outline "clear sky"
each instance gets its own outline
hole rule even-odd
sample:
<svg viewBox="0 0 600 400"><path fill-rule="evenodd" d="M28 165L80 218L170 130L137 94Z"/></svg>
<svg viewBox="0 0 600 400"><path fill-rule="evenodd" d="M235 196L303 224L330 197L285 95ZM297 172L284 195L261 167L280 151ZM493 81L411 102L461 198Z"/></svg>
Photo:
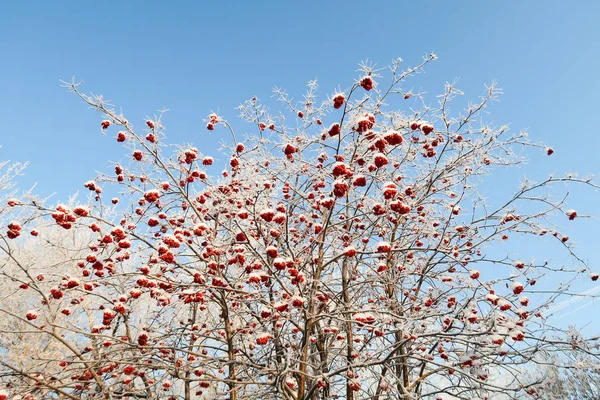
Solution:
<svg viewBox="0 0 600 400"><path fill-rule="evenodd" d="M20 182L23 188L37 182L37 193L64 200L95 175L95 170L108 171L109 160L118 161L123 151L109 136L100 135L100 117L59 86L59 79L70 80L72 76L85 80L84 90L104 95L122 108L127 117L138 124L161 108L171 109L164 120L171 143L191 142L198 147L215 148L219 134L208 134L202 121L213 109L233 121L237 105L254 95L268 99L273 86L280 86L299 97L307 80L318 77L324 94L351 85L358 62L367 58L382 66L401 56L409 65L433 50L440 58L415 83L433 95L442 90L445 81L459 79L459 87L475 100L485 84L495 78L506 94L492 110L494 120L518 130L528 129L533 140L547 142L557 150L553 157L537 157L529 164L528 173L538 177L550 172L574 171L600 174L596 118L600 85L600 1L350 1L240 1L236 2L168 1L58 1L0 2L0 146L0 158L31 163ZM600 269L600 258L596 252L600 228L599 219L574 221L564 231L580 245L583 256ZM582 214L600 215L600 193L581 189L569 203ZM517 184L506 180L501 187L513 187ZM599 307L591 304L585 312Z"/></svg>

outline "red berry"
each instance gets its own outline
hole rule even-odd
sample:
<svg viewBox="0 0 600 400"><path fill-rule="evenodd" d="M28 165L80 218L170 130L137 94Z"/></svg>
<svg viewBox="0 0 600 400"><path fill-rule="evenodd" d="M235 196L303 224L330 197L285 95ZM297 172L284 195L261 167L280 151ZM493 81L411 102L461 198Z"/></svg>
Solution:
<svg viewBox="0 0 600 400"><path fill-rule="evenodd" d="M137 161L141 161L143 157L143 153L140 151L134 151L133 154L133 158Z"/></svg>
<svg viewBox="0 0 600 400"><path fill-rule="evenodd" d="M334 123L330 128L328 132L329 136L332 137L340 134L341 132L341 127L338 123Z"/></svg>
<svg viewBox="0 0 600 400"><path fill-rule="evenodd" d="M362 78L360 82L360 86L367 91L370 91L373 87L373 81L371 77L370 76L366 76Z"/></svg>
<svg viewBox="0 0 600 400"><path fill-rule="evenodd" d="M337 109L341 108L341 107L344 103L345 98L344 97L342 94L339 94L335 96L333 100L334 104L334 108Z"/></svg>

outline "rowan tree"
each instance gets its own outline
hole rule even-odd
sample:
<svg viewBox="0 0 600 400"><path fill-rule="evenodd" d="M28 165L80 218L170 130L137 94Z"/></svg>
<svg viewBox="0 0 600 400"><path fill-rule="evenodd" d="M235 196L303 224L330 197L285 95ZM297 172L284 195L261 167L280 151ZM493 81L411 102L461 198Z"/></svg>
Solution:
<svg viewBox="0 0 600 400"><path fill-rule="evenodd" d="M98 128L124 150L129 161L114 165L114 170L81 184L91 194L85 204L52 205L24 196L8 202L3 212L27 217L6 221L0 244L5 279L1 307L8 356L0 356L5 395L22 398L121 399L389 399L485 399L501 393L510 398L535 397L543 383L521 372L539 361L538 354L573 349L568 339L543 314L558 299L578 294L568 288L580 279L595 281L598 277L574 251L570 239L551 224L586 217L550 195L551 184L577 184L598 188L591 178L552 176L538 182L526 180L512 193L498 192L491 201L479 192L482 179L523 163L526 149L538 150L533 157L549 157L555 150L529 140L527 134L487 123L486 111L501 93L495 84L488 85L483 96L459 113L449 108L461 90L448 83L434 105L422 94L408 89L408 81L437 57L431 54L415 67L404 69L400 58L383 71L363 62L356 81L322 99L313 80L301 101L295 101L281 89L274 90L281 107L275 112L254 97L238 107L242 123L230 123L225 115L209 114L187 145L168 146L162 114L137 122L127 119L100 96L86 95L75 81L65 86L103 116ZM543 243L571 255L574 267L517 259L508 243L537 239L551 238ZM203 135L222 135L222 150L202 148Z"/></svg>

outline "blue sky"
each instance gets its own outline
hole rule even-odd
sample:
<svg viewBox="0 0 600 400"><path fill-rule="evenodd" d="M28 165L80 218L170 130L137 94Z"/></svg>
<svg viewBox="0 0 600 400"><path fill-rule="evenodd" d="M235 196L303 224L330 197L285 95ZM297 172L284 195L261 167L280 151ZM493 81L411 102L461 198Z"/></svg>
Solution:
<svg viewBox="0 0 600 400"><path fill-rule="evenodd" d="M596 17L600 14L600 1L527 1L384 1L368 3L363 1L291 2L277 1L234 2L158 1L62 1L2 2L0 32L0 121L0 158L31 163L20 181L22 188L37 182L37 193L64 200L95 175L95 170L108 171L110 163L124 157L112 137L100 135L100 117L59 86L59 79L70 80L72 76L85 80L84 90L102 94L121 107L130 120L139 122L163 108L171 109L164 120L171 143L191 142L200 147L215 148L219 133L207 134L202 121L212 109L233 120L236 106L254 95L267 99L276 85L299 97L307 80L319 77L323 95L352 84L358 62L368 58L383 67L399 56L412 65L431 50L441 58L413 83L434 95L442 89L444 82L459 78L459 87L475 100L485 84L495 78L506 94L492 110L495 122L510 123L514 130L528 129L533 140L547 142L557 150L553 157L535 157L525 171L540 178L548 172L600 173L595 117L599 106L600 34ZM566 227L566 233L580 244L582 254L593 264L600 264L595 248L600 231L599 219L575 221ZM600 215L599 193L584 189L572 195L570 204L584 214ZM513 187L517 184L505 178L500 187Z"/></svg>
<svg viewBox="0 0 600 400"><path fill-rule="evenodd" d="M470 1L448 2L379 2L377 6L352 1L301 3L266 1L225 4L198 2L129 1L125 2L3 2L0 8L4 20L0 26L0 115L2 126L0 158L31 162L25 182L37 181L40 192L65 194L73 191L72 182L89 180L95 170L106 167L107 155L117 156L121 149L98 133L98 116L59 86L59 79L69 80L73 76L86 81L84 89L103 94L121 107L131 119L141 119L165 107L170 109L166 121L172 142L201 140L215 143L217 135L207 136L199 121L214 109L234 120L236 105L254 95L267 99L273 86L282 86L299 97L307 80L318 77L324 93L346 86L356 77L356 64L367 58L385 67L393 58L402 57L409 63L419 62L421 56L433 50L440 57L415 84L424 86L434 96L446 81L459 78L459 85L471 99L480 94L483 84L496 78L506 94L492 112L498 123L510 122L513 129L529 129L533 137L557 147L556 156L543 162L575 170L592 172L599 170L595 158L597 140L592 119L598 106L600 34L594 17L600 14L600 2L583 0L575 6L558 1L532 2L488 2ZM72 179L59 185L53 177L69 175Z"/></svg>

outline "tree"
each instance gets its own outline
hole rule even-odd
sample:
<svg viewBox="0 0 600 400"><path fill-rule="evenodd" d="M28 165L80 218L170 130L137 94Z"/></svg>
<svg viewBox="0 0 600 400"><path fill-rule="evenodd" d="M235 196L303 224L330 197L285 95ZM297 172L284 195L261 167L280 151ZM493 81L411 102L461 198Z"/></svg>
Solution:
<svg viewBox="0 0 600 400"><path fill-rule="evenodd" d="M527 135L478 121L501 91L492 83L482 98L458 115L448 108L460 91L448 83L436 106L427 106L422 94L403 89L404 82L436 58L432 53L416 66L402 71L400 59L390 65L388 82L371 65L361 64L360 77L348 88L320 101L315 80L301 102L295 102L281 89L274 90L284 109L274 114L255 97L240 105L241 118L253 131L242 140L225 117L211 113L205 121L207 130L228 135L220 155L225 158L226 170L215 174L219 161L191 145L168 147L161 114L136 127L100 96L87 96L74 81L65 86L104 116L100 128L125 146L132 160L84 184L90 192L89 203L51 206L27 196L10 200L6 210L21 215L1 237L2 272L7 278L0 308L7 337L19 337L4 344L1 379L6 385L6 395L28 398L190 399L195 397L232 399L390 399L487 398L499 393L514 399L536 394L541 382L522 375L522 368L535 364L541 351L558 352L572 348L568 340L547 338L562 331L543 318L545 308L570 294L568 287L580 277L598 278L574 252L568 237L547 226L558 218L566 222L582 216L551 197L548 187L555 182L599 187L590 179L570 175L523 183L514 194L499 193L489 202L477 191L480 180L491 173L523 163L523 148L541 149L545 158L554 150L528 140ZM549 244L573 255L574 268L492 254L510 251L501 243L536 239L544 235L552 239ZM37 236L25 240L22 233L33 228ZM119 194L109 200L102 195L111 189ZM32 350L41 340L45 345L41 352Z"/></svg>
<svg viewBox="0 0 600 400"><path fill-rule="evenodd" d="M586 341L574 327L569 335L573 348L557 354L545 352L539 355L535 371L529 371L532 379L543 382L538 390L539 398L545 400L570 399L575 400L591 400L600 398L600 374L598 368L598 350L600 346L597 338Z"/></svg>

